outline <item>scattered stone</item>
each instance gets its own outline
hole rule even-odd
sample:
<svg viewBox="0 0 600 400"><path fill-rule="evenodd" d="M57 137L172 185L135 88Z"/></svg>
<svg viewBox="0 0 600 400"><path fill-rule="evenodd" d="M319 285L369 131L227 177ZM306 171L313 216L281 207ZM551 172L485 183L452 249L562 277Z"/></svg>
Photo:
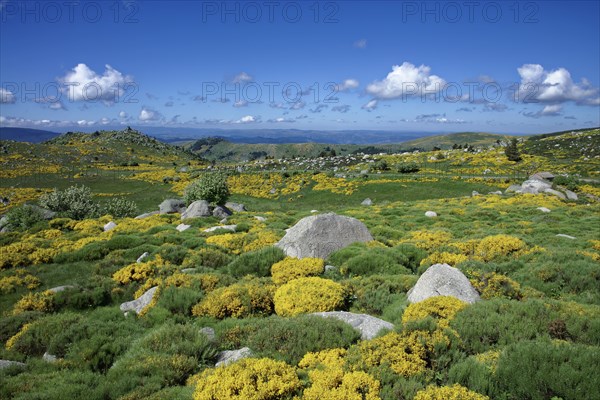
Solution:
<svg viewBox="0 0 600 400"><path fill-rule="evenodd" d="M545 193L551 194L556 196L564 200L566 200L566 196L563 193L553 189L545 189L544 192Z"/></svg>
<svg viewBox="0 0 600 400"><path fill-rule="evenodd" d="M223 351L218 354L217 361L215 365L217 367L221 366L225 366L232 363L251 356L252 354L251 350L247 347L245 347L237 350Z"/></svg>
<svg viewBox="0 0 600 400"><path fill-rule="evenodd" d="M150 304L155 293L159 286L154 286L146 291L143 295L136 299L128 302L122 303L120 307L121 312L134 311L138 314L146 307Z"/></svg>
<svg viewBox="0 0 600 400"><path fill-rule="evenodd" d="M223 206L216 206L213 211L212 214L214 217L223 219L228 217L233 214L232 213L229 209Z"/></svg>
<svg viewBox="0 0 600 400"><path fill-rule="evenodd" d="M265 222L266 220L266 218L261 216L254 216L254 218L260 222Z"/></svg>
<svg viewBox="0 0 600 400"><path fill-rule="evenodd" d="M286 235L275 245L281 248L285 252L287 256L299 258L312 257L326 259L330 254L355 242L365 242L372 241L373 238L366 226L360 221L354 218L338 215L334 213L327 213L318 215L310 216L304 218L291 228L287 230Z"/></svg>
<svg viewBox="0 0 600 400"><path fill-rule="evenodd" d="M572 200L578 200L578 195L574 192L569 190L565 190L565 192L567 199Z"/></svg>
<svg viewBox="0 0 600 400"><path fill-rule="evenodd" d="M185 206L185 202L183 200L175 199L165 199L159 206L159 214L177 213L181 212L182 208L186 207Z"/></svg>
<svg viewBox="0 0 600 400"><path fill-rule="evenodd" d="M531 175L529 179L532 180L540 180L545 181L543 180L551 181L555 178L553 174L549 172L545 171L541 172L539 172L532 175Z"/></svg>
<svg viewBox="0 0 600 400"><path fill-rule="evenodd" d="M231 202L226 202L225 205L225 207L233 211L238 212L243 212L247 211L244 204L237 203Z"/></svg>
<svg viewBox="0 0 600 400"><path fill-rule="evenodd" d="M505 193L514 192L520 192L521 188L521 185L512 184L514 185L510 185L505 191Z"/></svg>
<svg viewBox="0 0 600 400"><path fill-rule="evenodd" d="M333 271L337 270L337 267L336 267L332 265L326 265L324 269L325 272Z"/></svg>
<svg viewBox="0 0 600 400"><path fill-rule="evenodd" d="M224 218L220 220L219 223L223 225L227 223L228 219L226 218Z"/></svg>
<svg viewBox="0 0 600 400"><path fill-rule="evenodd" d="M545 207L538 207L537 210L539 210L545 213L550 213L551 211L551 210Z"/></svg>
<svg viewBox="0 0 600 400"><path fill-rule="evenodd" d="M536 194L543 193L547 189L551 189L551 184L543 181L534 179L530 179L525 181L521 186L520 191L522 193Z"/></svg>
<svg viewBox="0 0 600 400"><path fill-rule="evenodd" d="M179 232L182 232L190 228L191 226L192 225L188 225L181 223L183 224L179 224L176 228Z"/></svg>
<svg viewBox="0 0 600 400"><path fill-rule="evenodd" d="M215 331L213 328L209 327L204 327L200 329L200 333L204 334L210 341L214 340L216 336Z"/></svg>
<svg viewBox="0 0 600 400"><path fill-rule="evenodd" d="M154 215L156 215L160 213L159 211L154 211L146 213L136 216L135 219L144 219Z"/></svg>
<svg viewBox="0 0 600 400"><path fill-rule="evenodd" d="M72 285L62 285L64 286L59 286L52 288L48 289L49 292L56 293L61 292L68 289L74 288L74 286Z"/></svg>
<svg viewBox="0 0 600 400"><path fill-rule="evenodd" d="M451 296L468 303L473 303L480 300L480 296L471 284L466 276L459 270L446 264L434 264L427 269L421 276L413 288L408 291L408 301L411 303L416 303L435 296Z"/></svg>
<svg viewBox="0 0 600 400"><path fill-rule="evenodd" d="M369 198L367 198L361 202L361 205L366 206L371 206L373 203L371 199Z"/></svg>
<svg viewBox="0 0 600 400"><path fill-rule="evenodd" d="M341 311L335 311L331 312L321 312L310 314L327 318L334 318L342 321L348 324L361 333L361 339L366 340L372 339L382 330L386 329L390 330L394 328L394 325L388 322L366 314L358 314Z"/></svg>
<svg viewBox="0 0 600 400"><path fill-rule="evenodd" d="M276 194L277 190L275 188L271 188L273 189L270 189L269 193L272 194Z"/></svg>
<svg viewBox="0 0 600 400"><path fill-rule="evenodd" d="M315 209L314 209L309 212L313 213L317 213L319 211Z"/></svg>
<svg viewBox="0 0 600 400"><path fill-rule="evenodd" d="M182 273L195 273L197 270L197 268L186 268L181 270Z"/></svg>
<svg viewBox="0 0 600 400"><path fill-rule="evenodd" d="M472 191L472 197L480 196L480 193L476 191Z"/></svg>
<svg viewBox="0 0 600 400"><path fill-rule="evenodd" d="M219 229L228 230L234 232L236 231L237 225L224 225L220 226L214 226L203 230L203 232L213 232Z"/></svg>
<svg viewBox="0 0 600 400"><path fill-rule="evenodd" d="M8 360L0 360L0 369L3 369L13 367L24 367L27 365L26 364L21 362Z"/></svg>
<svg viewBox="0 0 600 400"><path fill-rule="evenodd" d="M207 217L212 215L210 207L208 202L204 200L197 200L190 204L186 209L181 215L182 220L189 218Z"/></svg>
<svg viewBox="0 0 600 400"><path fill-rule="evenodd" d="M370 170L365 170L367 169L363 170L360 171L360 175L367 175L369 171Z"/></svg>
<svg viewBox="0 0 600 400"><path fill-rule="evenodd" d="M117 224L112 221L111 221L106 224L105 224L103 228L105 232L107 232L115 228L116 228Z"/></svg>
<svg viewBox="0 0 600 400"><path fill-rule="evenodd" d="M426 213L425 211L425 216L430 218L435 217L437 217L437 213L433 211L427 211Z"/></svg>
<svg viewBox="0 0 600 400"><path fill-rule="evenodd" d="M50 354L47 352L45 352L42 357L43 360L50 363L53 363L57 361L57 357L54 355Z"/></svg>
<svg viewBox="0 0 600 400"><path fill-rule="evenodd" d="M2 228L8 225L9 224L9 220L7 216L2 216L0 219L0 228Z"/></svg>
<svg viewBox="0 0 600 400"><path fill-rule="evenodd" d="M558 234L555 236L560 237L566 238L569 239L574 240L577 238L569 235L563 234Z"/></svg>
<svg viewBox="0 0 600 400"><path fill-rule="evenodd" d="M493 191L495 192L490 192L487 194L494 195L501 195L503 194L502 191Z"/></svg>
<svg viewBox="0 0 600 400"><path fill-rule="evenodd" d="M137 258L136 263L141 263L145 258L149 256L149 252L144 252L142 255Z"/></svg>

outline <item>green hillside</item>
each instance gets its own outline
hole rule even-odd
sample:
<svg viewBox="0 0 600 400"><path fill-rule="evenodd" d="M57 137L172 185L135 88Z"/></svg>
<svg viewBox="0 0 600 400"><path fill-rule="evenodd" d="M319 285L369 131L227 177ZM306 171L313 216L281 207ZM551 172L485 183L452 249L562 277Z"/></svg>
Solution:
<svg viewBox="0 0 600 400"><path fill-rule="evenodd" d="M507 142L512 136L494 134L479 132L462 132L460 133L454 133L445 135L431 136L405 142L401 143L408 148L412 147L419 148L426 150L431 150L435 147L442 149L451 149L454 144L462 146L469 145L476 147L486 147L495 144L499 141Z"/></svg>

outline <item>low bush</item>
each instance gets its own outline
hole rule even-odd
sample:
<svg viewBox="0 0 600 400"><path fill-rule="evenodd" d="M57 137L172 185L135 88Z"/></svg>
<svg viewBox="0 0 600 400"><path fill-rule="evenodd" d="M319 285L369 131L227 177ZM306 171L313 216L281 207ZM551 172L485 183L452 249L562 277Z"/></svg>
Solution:
<svg viewBox="0 0 600 400"><path fill-rule="evenodd" d="M307 277L293 280L279 287L276 292L273 299L276 313L281 316L292 316L303 313L330 311L342 309L346 302L346 294L342 285L331 280L315 277Z"/></svg>
<svg viewBox="0 0 600 400"><path fill-rule="evenodd" d="M236 258L228 265L227 269L230 274L236 277L242 277L250 274L260 277L266 277L270 275L270 270L272 265L284 259L286 254L280 248L273 246L265 248L245 253Z"/></svg>
<svg viewBox="0 0 600 400"><path fill-rule="evenodd" d="M351 305L352 309L358 312L373 315L381 315L384 309L402 297L416 282L418 277L414 275L371 275L366 277L355 277L342 282L348 289L353 300Z"/></svg>
<svg viewBox="0 0 600 400"><path fill-rule="evenodd" d="M85 186L72 186L63 190L54 189L53 192L44 194L40 197L39 202L41 206L55 212L60 216L78 220L97 216L99 213L99 206L93 201L92 196L91 189Z"/></svg>
<svg viewBox="0 0 600 400"><path fill-rule="evenodd" d="M452 386L444 386L440 387L432 386L418 392L415 396L413 400L454 400L452 399L461 400L489 400L489 397L470 390L465 387L456 384Z"/></svg>
<svg viewBox="0 0 600 400"><path fill-rule="evenodd" d="M357 243L331 254L327 263L334 265L340 269L340 272L346 276L360 276L376 274L410 274L411 260L404 252L404 248L400 247L389 248L383 247L369 247L363 243Z"/></svg>
<svg viewBox="0 0 600 400"><path fill-rule="evenodd" d="M287 282L301 277L316 276L323 273L325 264L323 260L318 258L305 258L301 259L286 257L285 259L272 265L271 270L271 275L274 283L279 284L283 284Z"/></svg>
<svg viewBox="0 0 600 400"><path fill-rule="evenodd" d="M43 221L44 219L41 211L37 208L29 206L24 205L22 206L14 207L9 210L6 215L8 222L8 230L26 230Z"/></svg>
<svg viewBox="0 0 600 400"><path fill-rule="evenodd" d="M207 202L221 205L226 203L230 194L227 182L227 176L221 173L212 172L204 174L198 179L187 186L184 192L184 199L188 205L197 200L206 200Z"/></svg>
<svg viewBox="0 0 600 400"><path fill-rule="evenodd" d="M110 198L106 203L101 206L101 215L109 215L115 218L119 218L134 217L138 214L138 209L137 204L133 201L128 200L123 198Z"/></svg>

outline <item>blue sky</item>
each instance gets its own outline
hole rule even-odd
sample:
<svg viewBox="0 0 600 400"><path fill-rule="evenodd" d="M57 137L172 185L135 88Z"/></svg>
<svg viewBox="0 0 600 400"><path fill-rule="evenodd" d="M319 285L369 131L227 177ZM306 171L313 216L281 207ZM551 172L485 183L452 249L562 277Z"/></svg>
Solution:
<svg viewBox="0 0 600 400"><path fill-rule="evenodd" d="M600 125L600 12L599 1L447 2L383 1L324 1L231 2L209 1L81 1L77 3L0 0L0 125L34 127L55 130L93 130L124 125L212 128L294 129L370 129L400 131L480 131L510 133L540 133Z"/></svg>

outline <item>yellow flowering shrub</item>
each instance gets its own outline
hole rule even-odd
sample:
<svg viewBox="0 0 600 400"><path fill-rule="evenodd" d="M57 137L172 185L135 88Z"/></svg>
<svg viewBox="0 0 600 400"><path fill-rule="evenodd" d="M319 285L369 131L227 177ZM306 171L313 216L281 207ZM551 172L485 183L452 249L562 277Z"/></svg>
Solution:
<svg viewBox="0 0 600 400"><path fill-rule="evenodd" d="M317 258L307 258L299 259L291 257L286 257L285 259L272 265L271 270L271 275L274 283L279 284L283 284L297 278L320 275L324 270L325 263L324 260Z"/></svg>
<svg viewBox="0 0 600 400"><path fill-rule="evenodd" d="M313 190L318 191L330 191L333 193L348 195L351 195L358 187L358 182L353 181L349 181L344 178L340 178L330 177L323 173L318 173L320 174L313 175L312 179L317 183L313 188Z"/></svg>
<svg viewBox="0 0 600 400"><path fill-rule="evenodd" d="M103 228L104 224L100 221L96 219L84 219L86 220L79 221L74 224L73 229L89 235L94 235L103 232Z"/></svg>
<svg viewBox="0 0 600 400"><path fill-rule="evenodd" d="M201 302L195 305L192 309L192 314L196 316L209 316L221 319L228 317L238 318L247 316L251 314L271 314L273 310L273 297L274 285L264 284L258 279L251 280L216 289L207 294Z"/></svg>
<svg viewBox="0 0 600 400"><path fill-rule="evenodd" d="M590 185L581 185L580 184L579 189L580 192L590 194L596 197L600 197L600 189Z"/></svg>
<svg viewBox="0 0 600 400"><path fill-rule="evenodd" d="M206 243L209 244L216 245L225 249L234 254L240 254L244 246L244 239L247 234L245 233L227 233L211 236L206 239Z"/></svg>
<svg viewBox="0 0 600 400"><path fill-rule="evenodd" d="M43 292L29 293L23 296L14 306L13 311L13 315L17 315L23 312L28 311L32 311L51 312L54 307L54 298L53 300L54 293L50 291L45 291Z"/></svg>
<svg viewBox="0 0 600 400"><path fill-rule="evenodd" d="M518 238L509 235L499 234L500 235L488 236L480 241L476 249L476 257L481 259L484 261L490 261L498 257L503 257L519 253L527 249L525 242Z"/></svg>
<svg viewBox="0 0 600 400"><path fill-rule="evenodd" d="M123 284L128 284L132 282L143 282L155 277L167 275L175 271L176 267L165 260L159 255L157 255L154 260L140 263L133 263L126 266L115 272L112 277L116 282Z"/></svg>
<svg viewBox="0 0 600 400"><path fill-rule="evenodd" d="M157 304L160 294L161 288L160 290L160 286L154 293L150 303L139 312L138 316L142 317L143 316L149 311ZM137 293L135 297L138 297Z"/></svg>
<svg viewBox="0 0 600 400"><path fill-rule="evenodd" d="M457 313L468 305L468 304L454 297L448 296L435 296L419 302L410 304L403 313L402 320L403 324L413 321L417 321L425 318L429 316L433 317L439 321L438 326L443 327L447 327L449 322Z"/></svg>
<svg viewBox="0 0 600 400"><path fill-rule="evenodd" d="M277 361L267 358L257 359L247 358L223 367L208 369L202 372L197 380L197 385L193 395L193 400L274 400L287 398L301 388L301 383L296 374L295 369L282 361Z"/></svg>
<svg viewBox="0 0 600 400"><path fill-rule="evenodd" d="M8 339L5 345L5 348L9 350L12 349L22 336L26 334L27 331L31 328L32 324L33 323L28 323L23 325L19 331L14 335Z"/></svg>
<svg viewBox="0 0 600 400"><path fill-rule="evenodd" d="M402 335L395 332L391 332L381 337L370 340L366 340L361 342L357 345L360 356L361 362L369 367L373 367L386 364L396 373L408 377L413 376L425 371L427 364L426 360L427 350L425 346L417 335Z"/></svg>
<svg viewBox="0 0 600 400"><path fill-rule="evenodd" d="M468 257L462 254L451 253L447 252L434 252L426 258L421 261L420 265L431 265L441 263L445 263L449 265L454 266L460 263L468 260Z"/></svg>
<svg viewBox="0 0 600 400"><path fill-rule="evenodd" d="M242 248L242 252L247 252L261 249L265 247L271 246L279 241L280 237L272 231L266 230L261 230L257 232L255 239L253 235L247 235L245 238L244 244ZM248 240L249 238L253 238L252 240Z"/></svg>
<svg viewBox="0 0 600 400"><path fill-rule="evenodd" d="M0 248L0 269L11 267L23 266L29 264L29 255L33 253L36 249L35 244L31 242L19 241Z"/></svg>
<svg viewBox="0 0 600 400"><path fill-rule="evenodd" d="M432 232L426 231L415 231L411 233L412 239L411 241L418 247L429 251L446 244L449 243L452 238L451 233L444 231L436 231Z"/></svg>
<svg viewBox="0 0 600 400"><path fill-rule="evenodd" d="M486 273L478 271L468 271L469 280L474 287L481 295L482 299L489 299L497 297L503 297L511 299L520 299L522 296L521 289L519 283L511 279L504 275L491 272Z"/></svg>
<svg viewBox="0 0 600 400"><path fill-rule="evenodd" d="M470 390L460 385L456 384L452 386L445 386L441 387L431 386L416 393L416 394L413 400L489 400L489 397Z"/></svg>
<svg viewBox="0 0 600 400"><path fill-rule="evenodd" d="M473 356L472 355L473 359L479 363L484 365L493 372L496 370L497 365L501 352L500 350L489 350L489 351L482 353L477 354Z"/></svg>
<svg viewBox="0 0 600 400"><path fill-rule="evenodd" d="M275 293L274 300L275 310L278 315L285 316L292 316L303 313L332 311L341 308L344 304L345 291L342 285L334 281L317 277L306 277L293 280L279 287Z"/></svg>
<svg viewBox="0 0 600 400"><path fill-rule="evenodd" d="M14 291L16 287L23 286L30 290L37 288L40 284L40 280L36 277L27 272L25 269L15 269L11 275L0 278L0 294L10 293L10 292Z"/></svg>
<svg viewBox="0 0 600 400"><path fill-rule="evenodd" d="M344 358L346 354L346 349L330 349L314 353L310 352L305 355L298 365L301 368L307 370L311 386L304 390L302 398L306 400L318 400L322 399L341 400L364 400L362 399L374 400L379 399L380 382L368 374L362 371L345 371L343 368L345 362Z"/></svg>

